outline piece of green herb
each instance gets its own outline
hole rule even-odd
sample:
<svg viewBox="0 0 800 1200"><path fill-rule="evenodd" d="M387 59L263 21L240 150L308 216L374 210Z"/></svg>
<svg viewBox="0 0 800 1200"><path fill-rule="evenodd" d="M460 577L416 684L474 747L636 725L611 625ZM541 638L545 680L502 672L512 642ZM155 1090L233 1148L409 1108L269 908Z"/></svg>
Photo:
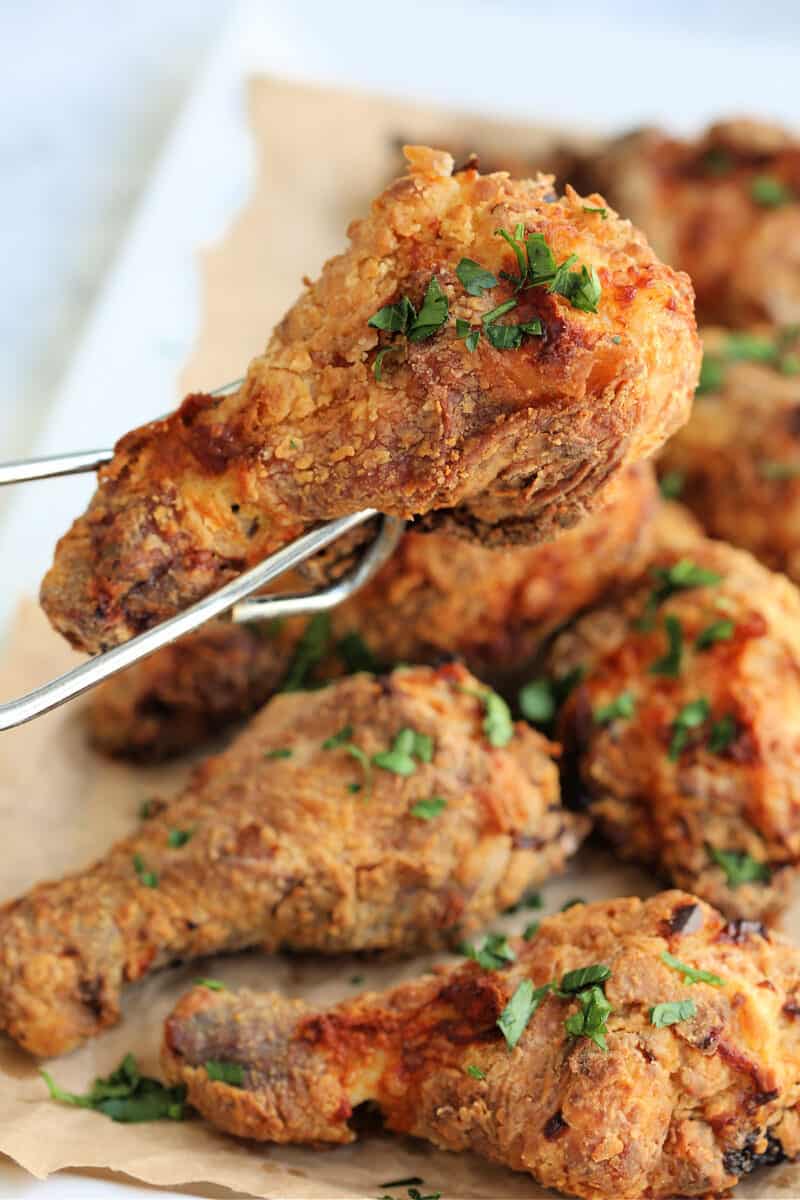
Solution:
<svg viewBox="0 0 800 1200"><path fill-rule="evenodd" d="M691 1019L696 1016L696 1005L691 999L682 1001L661 1003L652 1007L650 1011L650 1019L651 1025L657 1028L664 1028Z"/></svg>
<svg viewBox="0 0 800 1200"><path fill-rule="evenodd" d="M461 691L476 698L483 704L485 715L483 722L483 730L490 744L495 747L503 747L510 741L514 733L514 727L510 710L507 703L499 694L490 690L480 691L462 686Z"/></svg>
<svg viewBox="0 0 800 1200"><path fill-rule="evenodd" d="M649 670L651 674L668 677L677 678L680 674L683 649L683 632L680 620L673 615L667 615L664 619L664 627L667 637L667 653L651 664Z"/></svg>
<svg viewBox="0 0 800 1200"><path fill-rule="evenodd" d="M158 810L158 804L159 802L151 798L142 802L139 809L139 815L140 819L145 820L151 818Z"/></svg>
<svg viewBox="0 0 800 1200"><path fill-rule="evenodd" d="M778 368L781 373L788 376L795 376L800 374L800 354L792 352L788 352L781 357L778 364Z"/></svg>
<svg viewBox="0 0 800 1200"><path fill-rule="evenodd" d="M431 762L433 755L433 739L428 735L422 734L410 728L403 728L397 734L390 749L379 753L373 756L372 763L380 768L402 776L409 776L415 772L417 764L415 759L424 762Z"/></svg>
<svg viewBox="0 0 800 1200"><path fill-rule="evenodd" d="M721 850L707 843L707 850L712 861L722 868L726 876L726 881L731 888L735 889L744 884L754 882L764 883L769 882L771 875L770 869L766 863L759 861L746 852Z"/></svg>
<svg viewBox="0 0 800 1200"><path fill-rule="evenodd" d="M529 682L520 689L518 695L519 708L525 718L535 724L545 724L554 718L557 709L556 698L551 681L545 678L540 678Z"/></svg>
<svg viewBox="0 0 800 1200"><path fill-rule="evenodd" d="M227 990L224 982L213 978L198 978L194 980L195 986L201 986L213 991L222 991Z"/></svg>
<svg viewBox="0 0 800 1200"><path fill-rule="evenodd" d="M725 981L715 974L702 969L691 967L675 957L665 950L661 955L661 961L673 969L678 971L691 983L703 982L713 986L724 986Z"/></svg>
<svg viewBox="0 0 800 1200"><path fill-rule="evenodd" d="M553 254L543 234L539 233L532 233L526 238L525 243L527 262L527 275L529 283L535 286L549 282L556 273L556 262Z"/></svg>
<svg viewBox="0 0 800 1200"><path fill-rule="evenodd" d="M659 485L661 496L667 500L672 500L676 499L681 495L685 482L685 475L682 471L674 470L665 473L661 478Z"/></svg>
<svg viewBox="0 0 800 1200"><path fill-rule="evenodd" d="M431 798L417 802L410 810L410 814L415 817L422 820L429 821L440 815L445 808L447 804L446 800L439 796L432 796Z"/></svg>
<svg viewBox="0 0 800 1200"><path fill-rule="evenodd" d="M518 290L525 284L529 287L546 286L551 293L563 295L574 308L589 312L596 312L602 292L600 281L594 268L581 265L578 271L572 271L572 267L577 261L577 255L571 255L557 266L551 249L542 234L536 233L528 235L523 242L524 226L520 224L516 227L513 235L503 228L494 231L512 247L517 261L519 273L516 278L503 271L502 276L513 282Z"/></svg>
<svg viewBox="0 0 800 1200"><path fill-rule="evenodd" d="M691 559L683 558L668 567L657 566L650 569L655 585L646 603L643 614L636 622L636 627L643 631L647 631L653 628L655 614L662 603L675 593L700 587L716 585L723 577L715 572L697 565Z"/></svg>
<svg viewBox="0 0 800 1200"><path fill-rule="evenodd" d="M380 664L371 650L357 631L350 631L336 642L336 652L348 673L353 674L361 672L377 673L382 669Z"/></svg>
<svg viewBox="0 0 800 1200"><path fill-rule="evenodd" d="M348 724L322 743L322 749L327 750L340 749L358 762L361 767L364 778L364 783L368 791L371 778L371 767L369 758L365 752L351 741L353 734L353 727ZM352 792L361 790L361 785L350 784L348 789Z"/></svg>
<svg viewBox="0 0 800 1200"><path fill-rule="evenodd" d="M391 1188L409 1186L418 1186L424 1184L424 1179L417 1176L405 1178L379 1183L379 1187Z"/></svg>
<svg viewBox="0 0 800 1200"><path fill-rule="evenodd" d="M533 921L528 924L523 931L522 936L525 941L529 941L538 933L540 926L540 921Z"/></svg>
<svg viewBox="0 0 800 1200"><path fill-rule="evenodd" d="M190 841L194 834L195 830L193 829L171 829L168 834L168 844L170 848L180 848L186 845Z"/></svg>
<svg viewBox="0 0 800 1200"><path fill-rule="evenodd" d="M353 733L353 726L349 724L340 729L337 733L324 740L322 744L322 749L327 750L339 748L345 745L351 740Z"/></svg>
<svg viewBox="0 0 800 1200"><path fill-rule="evenodd" d="M447 321L449 310L447 296L442 290L438 280L433 276L430 281L424 296L422 305L416 317L409 325L407 329L408 340L412 342L419 342L428 338L437 332Z"/></svg>
<svg viewBox="0 0 800 1200"><path fill-rule="evenodd" d="M518 224L513 235L503 228L495 230L495 234L503 238L511 247L517 260L519 275L516 279L503 271L502 276L515 283L518 290L524 284L528 270L528 261L525 249L520 240L524 235L524 226Z"/></svg>
<svg viewBox="0 0 800 1200"><path fill-rule="evenodd" d="M699 633L695 641L696 650L703 651L708 649L718 642L731 640L735 629L734 621L727 619L720 619L710 624Z"/></svg>
<svg viewBox="0 0 800 1200"><path fill-rule="evenodd" d="M157 873L147 869L141 854L137 852L133 857L133 866L139 881L144 886L153 889L158 888L159 884L159 879Z"/></svg>
<svg viewBox="0 0 800 1200"><path fill-rule="evenodd" d="M591 1040L603 1051L607 1051L607 1044L605 1035L607 1031L607 1020L614 1010L600 986L592 986L576 994L575 998L579 1004L579 1010L567 1017L564 1024L567 1032L571 1037L585 1037Z"/></svg>
<svg viewBox="0 0 800 1200"><path fill-rule="evenodd" d="M560 911L565 912L578 905L586 904L586 900L579 897L574 897L565 901L562 905Z"/></svg>
<svg viewBox="0 0 800 1200"><path fill-rule="evenodd" d="M469 322L461 318L457 318L456 323L456 336L464 340L467 349L471 354L476 350L481 334L480 328L471 326Z"/></svg>
<svg viewBox="0 0 800 1200"><path fill-rule="evenodd" d="M364 982L364 976L360 974L355 975L351 976L349 981L351 985L356 986L361 986Z"/></svg>
<svg viewBox="0 0 800 1200"><path fill-rule="evenodd" d="M678 713L671 726L671 735L668 756L671 761L677 761L688 741L689 731L703 724L708 718L710 714L710 707L708 701L704 698L699 698L687 703Z"/></svg>
<svg viewBox="0 0 800 1200"><path fill-rule="evenodd" d="M595 213L600 215L602 220L607 220L608 212L605 207L598 207L586 205L582 206L584 212L591 213Z"/></svg>
<svg viewBox="0 0 800 1200"><path fill-rule="evenodd" d="M498 280L491 272L482 267L473 260L463 257L456 267L456 274L467 294L478 297L488 290L497 286Z"/></svg>
<svg viewBox="0 0 800 1200"><path fill-rule="evenodd" d="M470 1064L465 1069L466 1073L476 1080L485 1080L486 1077L485 1072L475 1065Z"/></svg>
<svg viewBox="0 0 800 1200"><path fill-rule="evenodd" d="M516 955L505 934L489 933L478 947L468 942L462 942L459 948L464 955L473 960L482 968L490 971L497 970L508 965L516 960Z"/></svg>
<svg viewBox="0 0 800 1200"><path fill-rule="evenodd" d="M354 794L360 792L362 788L362 784L352 782L347 785L349 793Z"/></svg>
<svg viewBox="0 0 800 1200"><path fill-rule="evenodd" d="M513 1049L519 1041L529 1021L548 994L552 991L553 985L549 983L535 989L530 979L525 978L520 983L497 1020L497 1024L503 1034L509 1049Z"/></svg>
<svg viewBox="0 0 800 1200"><path fill-rule="evenodd" d="M381 383L383 376L383 363L385 358L390 354L395 353L400 351L402 347L399 345L393 344L379 348L373 362L373 374L376 381Z"/></svg>
<svg viewBox="0 0 800 1200"><path fill-rule="evenodd" d="M543 900L540 893L535 891L524 894L518 902L510 906L504 910L504 915L510 915L526 909L531 910L540 910L543 906Z"/></svg>
<svg viewBox="0 0 800 1200"><path fill-rule="evenodd" d="M404 296L397 303L385 306L378 310L367 322L368 326L387 332L393 332L405 333L416 316L415 310L409 299Z"/></svg>
<svg viewBox="0 0 800 1200"><path fill-rule="evenodd" d="M269 760L274 759L286 759L292 757L293 751L288 748L275 748L264 752L264 758Z"/></svg>
<svg viewBox="0 0 800 1200"><path fill-rule="evenodd" d="M561 273L564 263L552 281L549 290L565 296L574 308L591 313L597 312L602 293L601 283L594 267L581 266L579 272L568 271Z"/></svg>
<svg viewBox="0 0 800 1200"><path fill-rule="evenodd" d="M502 316L516 307L518 302L514 299L510 299L484 314L481 319L484 327L490 326Z"/></svg>
<svg viewBox="0 0 800 1200"><path fill-rule="evenodd" d="M602 725L608 724L617 719L627 719L634 715L636 701L634 692L627 690L618 695L615 699L603 705L598 706L594 711L594 719L597 724Z"/></svg>
<svg viewBox="0 0 800 1200"><path fill-rule="evenodd" d="M222 1082L229 1085L239 1087L244 1083L245 1070L241 1063L222 1060L207 1060L204 1064L207 1075L213 1081Z"/></svg>
<svg viewBox="0 0 800 1200"><path fill-rule="evenodd" d="M577 993L592 985L598 985L604 983L611 975L611 970L606 964L597 963L575 969L565 973L562 977L559 987L561 993Z"/></svg>
<svg viewBox="0 0 800 1200"><path fill-rule="evenodd" d="M750 189L750 194L753 201L762 207L775 208L791 203L795 200L795 196L791 188L775 177L767 174L761 174L752 179Z"/></svg>
<svg viewBox="0 0 800 1200"><path fill-rule="evenodd" d="M703 356L696 393L702 395L718 392L722 388L725 378L725 364L723 359L718 355L706 352Z"/></svg>
<svg viewBox="0 0 800 1200"><path fill-rule="evenodd" d="M733 166L733 159L729 151L721 147L713 146L704 153L701 161L701 165L708 175L721 176L730 172Z"/></svg>
<svg viewBox="0 0 800 1200"><path fill-rule="evenodd" d="M773 363L777 360L778 350L776 343L773 339L746 331L731 331L727 334L724 346L725 357L730 361L745 361L752 362Z"/></svg>
<svg viewBox="0 0 800 1200"><path fill-rule="evenodd" d="M737 726L734 716L727 714L712 724L708 741L708 748L711 753L722 754L731 744L737 735Z"/></svg>
<svg viewBox="0 0 800 1200"><path fill-rule="evenodd" d="M330 616L326 613L318 613L311 617L295 648L292 660L279 690L283 692L292 692L305 689L309 675L326 654L330 640Z"/></svg>
<svg viewBox="0 0 800 1200"><path fill-rule="evenodd" d="M75 1094L60 1088L46 1071L41 1071L52 1099L75 1106L95 1110L120 1123L136 1123L161 1119L181 1120L184 1115L186 1091L184 1086L167 1087L157 1079L141 1075L135 1058L129 1053L108 1077L96 1079L87 1093Z"/></svg>

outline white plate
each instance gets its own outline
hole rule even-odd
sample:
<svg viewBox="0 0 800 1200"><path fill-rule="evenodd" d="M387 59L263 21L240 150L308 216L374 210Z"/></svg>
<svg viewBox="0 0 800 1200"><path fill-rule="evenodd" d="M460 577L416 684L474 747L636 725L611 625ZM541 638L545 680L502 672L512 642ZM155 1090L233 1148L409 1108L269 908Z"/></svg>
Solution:
<svg viewBox="0 0 800 1200"><path fill-rule="evenodd" d="M777 35L782 6L760 14L754 30L751 5L727 4L724 30L718 30L701 5L673 0L670 22L641 10L649 6L615 4L613 18L600 0L574 0L563 17L522 0L502 4L468 0L452 3L406 0L401 12L364 0L307 0L302 4L261 3L240 7L177 125L62 386L54 397L46 430L30 451L37 454L106 445L129 428L173 406L176 375L189 350L198 318L194 248L219 236L246 195L253 167L243 115L243 80L254 71L370 88L435 102L555 123L619 130L648 120L688 131L721 113L754 112L800 123L798 92L785 85L796 73L796 37ZM91 493L90 479L72 479L17 488L0 527L0 562L7 564L0 599L1 629L20 593L34 591L50 559L54 542ZM153 1190L62 1174L40 1184L13 1167L0 1164L0 1198L75 1200L153 1197Z"/></svg>

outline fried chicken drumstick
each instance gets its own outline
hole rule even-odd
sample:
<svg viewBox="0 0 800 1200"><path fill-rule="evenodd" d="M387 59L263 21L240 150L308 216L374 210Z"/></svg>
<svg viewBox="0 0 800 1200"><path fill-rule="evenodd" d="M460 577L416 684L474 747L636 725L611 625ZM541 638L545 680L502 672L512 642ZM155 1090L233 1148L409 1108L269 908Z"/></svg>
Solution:
<svg viewBox="0 0 800 1200"><path fill-rule="evenodd" d="M800 326L788 327L759 326L742 332L711 328L703 331L704 361L699 388L689 423L670 440L659 459L660 472L711 535L750 550L760 561L800 582Z"/></svg>
<svg viewBox="0 0 800 1200"><path fill-rule="evenodd" d="M427 1138L442 1149L469 1150L535 1176L542 1184L588 1200L631 1200L720 1194L756 1165L795 1155L800 1147L800 1025L797 1021L800 953L781 938L748 923L727 923L713 908L683 892L666 892L646 901L623 899L578 906L545 921L531 942L515 941L516 961L494 972L469 963L381 993L366 993L323 1012L277 994L214 992L199 987L182 999L166 1023L162 1060L168 1079L188 1087L188 1101L212 1122L230 1133L266 1141L344 1143L354 1139L350 1121L355 1106L373 1100L390 1130ZM237 1084L212 1081L205 1064L222 1061Z"/></svg>
<svg viewBox="0 0 800 1200"><path fill-rule="evenodd" d="M92 740L101 750L143 761L156 761L197 745L230 722L251 713L291 677L298 662L307 661L307 649L321 628L321 660L305 675L305 682L338 674L346 667L402 662L437 663L445 656L458 656L483 679L497 686L525 667L538 652L547 636L615 584L641 569L658 507L658 493L649 462L629 467L611 488L608 504L551 542L497 551L445 534L407 533L397 551L374 579L332 613L327 637L325 620L310 627L301 618L276 626L241 626L218 620L110 679L93 693L89 715ZM288 590L285 576L276 590Z"/></svg>
<svg viewBox="0 0 800 1200"><path fill-rule="evenodd" d="M377 949L406 952L445 945L481 926L566 862L589 823L562 810L551 744L523 724L514 727L501 700L460 666L398 670L386 677L353 676L320 691L276 697L226 752L204 763L182 794L86 871L35 889L0 909L0 1025L33 1054L61 1053L118 1020L121 985L171 961L253 946L331 953Z"/></svg>
<svg viewBox="0 0 800 1200"><path fill-rule="evenodd" d="M561 695L573 681L555 729L565 748L565 800L589 812L618 854L654 866L667 879L702 896L732 917L772 919L789 903L800 857L800 595L788 580L767 570L745 552L697 535L692 542L682 530L674 548L659 551L649 571L608 604L590 611L557 638L548 655L548 671Z"/></svg>
<svg viewBox="0 0 800 1200"><path fill-rule="evenodd" d="M189 396L175 414L123 437L86 513L60 542L42 589L42 603L52 622L75 646L93 652L116 645L199 598L317 523L370 506L406 518L428 514L431 521L492 544L545 541L586 514L622 467L654 452L687 418L700 362L690 280L660 263L638 231L604 206L601 197L555 196L550 177L514 182L505 174L482 176L472 167L454 174L451 156L423 148L408 149L411 171L376 200L368 217L350 226L350 249L329 263L275 330L264 354L252 362L242 388L229 397Z"/></svg>

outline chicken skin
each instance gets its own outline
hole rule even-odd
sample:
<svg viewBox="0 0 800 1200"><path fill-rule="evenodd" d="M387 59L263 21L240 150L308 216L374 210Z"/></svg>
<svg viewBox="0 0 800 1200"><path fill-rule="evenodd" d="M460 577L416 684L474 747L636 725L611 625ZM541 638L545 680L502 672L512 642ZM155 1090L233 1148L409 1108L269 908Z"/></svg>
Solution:
<svg viewBox="0 0 800 1200"><path fill-rule="evenodd" d="M642 462L625 470L606 505L552 542L498 551L443 534L407 533L398 550L373 580L331 614L329 633L319 618L303 640L304 620L247 628L218 620L110 679L93 693L89 714L92 741L102 751L152 762L194 747L232 721L253 711L281 686L301 655L309 666L305 683L351 668L399 662L436 663L444 656L458 656L481 677L498 687L532 660L548 636L615 583L639 570L648 548L659 499L651 465ZM308 664L308 641L322 629L321 661ZM284 576L275 590L287 590Z"/></svg>
<svg viewBox="0 0 800 1200"><path fill-rule="evenodd" d="M650 128L619 138L598 155L587 160L577 176L583 185L601 190L644 231L664 260L689 273L695 287L698 317L702 321L742 327L760 320L782 324L800 321L800 145L795 136L782 128L752 120L736 119L714 124L696 141L682 141Z"/></svg>
<svg viewBox="0 0 800 1200"><path fill-rule="evenodd" d="M619 854L653 866L667 879L698 894L732 917L772 919L788 904L800 854L800 594L783 576L771 573L745 552L698 536L691 544L681 535L674 550L662 549L649 571L607 605L592 610L556 639L546 661L557 695L568 691L555 727L565 750L565 801L588 811Z"/></svg>
<svg viewBox="0 0 800 1200"><path fill-rule="evenodd" d="M278 994L195 989L182 999L166 1022L162 1060L169 1082L186 1084L189 1103L226 1132L265 1141L346 1143L355 1139L350 1119L357 1104L375 1101L389 1130L428 1139L443 1150L468 1150L536 1177L544 1185L587 1200L629 1200L721 1195L754 1166L796 1155L800 1147L800 1023L800 951L752 922L731 922L691 895L673 890L648 900L620 899L578 906L544 921L532 941L515 940L509 949L515 960L488 971L472 961L381 993L365 993L323 1012ZM232 1082L212 1080L210 1067L223 1063Z"/></svg>
<svg viewBox="0 0 800 1200"><path fill-rule="evenodd" d="M376 200L368 217L350 225L350 249L330 261L275 330L263 355L253 360L241 389L228 397L189 396L176 413L123 437L87 511L61 540L42 588L42 603L52 622L76 647L93 652L118 644L197 600L319 522L368 507L404 518L429 514L431 523L490 544L546 541L599 504L605 487L626 465L652 454L687 419L701 359L689 279L660 263L638 231L607 208L599 196L555 195L550 177L514 182L504 173L482 176L472 166L454 174L450 155L420 147L408 149L410 171Z"/></svg>
<svg viewBox="0 0 800 1200"><path fill-rule="evenodd" d="M701 382L689 424L669 441L659 461L666 488L676 491L712 535L749 550L766 565L800 581L800 326L782 329L761 326L741 334L716 328L703 331L705 354Z"/></svg>
<svg viewBox="0 0 800 1200"><path fill-rule="evenodd" d="M479 928L564 864L587 830L588 820L562 810L552 744L522 723L514 727L503 702L460 666L400 670L381 678L360 674L313 692L275 697L227 751L201 766L183 793L144 821L142 828L85 871L54 883L46 883L0 909L0 1026L33 1054L62 1053L117 1021L121 986L171 961L250 947L333 953L384 949L403 953L446 945Z"/></svg>

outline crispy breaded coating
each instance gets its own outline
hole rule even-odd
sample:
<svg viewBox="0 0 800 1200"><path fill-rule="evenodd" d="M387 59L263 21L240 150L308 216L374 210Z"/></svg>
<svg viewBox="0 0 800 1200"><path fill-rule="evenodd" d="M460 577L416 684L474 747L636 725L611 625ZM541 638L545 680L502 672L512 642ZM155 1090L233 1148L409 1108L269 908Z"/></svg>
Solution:
<svg viewBox="0 0 800 1200"><path fill-rule="evenodd" d="M710 534L749 550L768 566L800 581L800 326L788 329L760 326L740 334L716 328L704 330L705 368L689 424L669 441L660 459L660 474L670 476L684 503L689 506Z"/></svg>
<svg viewBox="0 0 800 1200"><path fill-rule="evenodd" d="M123 437L87 511L61 540L42 588L42 603L53 624L77 647L93 652L124 641L214 589L318 522L370 506L401 518L437 513L436 521L485 543L534 542L550 538L598 504L604 488L624 466L652 454L686 419L700 364L690 281L659 262L639 232L612 212L598 213L571 189L558 200L549 177L514 182L504 173L482 177L474 168L453 174L450 155L418 147L408 149L410 171L376 200L368 217L351 225L349 250L330 261L274 331L264 354L251 363L245 382L232 397L190 396L174 414ZM548 256L560 267L558 292L533 282L519 290L507 276L521 269L518 256L497 230L532 237L531 262ZM462 258L470 258L497 281L469 292L457 273ZM489 324L511 324L502 307L512 304L515 334L488 334ZM380 330L368 322L391 304L398 307ZM473 327L478 341L473 351L459 321ZM528 271L523 241L516 246Z"/></svg>
<svg viewBox="0 0 800 1200"><path fill-rule="evenodd" d="M507 725L502 738L485 730L485 687L462 667L404 669L380 678L359 674L316 692L281 695L271 702L227 751L201 765L183 793L160 809L95 865L59 882L45 883L0 909L0 1026L35 1055L60 1054L117 1021L122 985L172 961L254 946L328 953L384 949L405 953L445 945L480 927L565 863L589 824L561 808L552 744L524 725Z"/></svg>
<svg viewBox="0 0 800 1200"><path fill-rule="evenodd" d="M544 921L532 941L515 940L516 962L492 972L472 962L381 993L366 993L323 1012L277 994L194 990L182 999L166 1023L162 1060L169 1082L186 1084L189 1103L226 1132L266 1141L350 1142L355 1136L349 1119L358 1104L375 1102L389 1130L426 1138L442 1149L470 1151L534 1176L544 1185L587 1200L720 1195L755 1166L795 1155L800 1147L800 1026L797 1021L800 953L784 939L748 922L731 922L691 895L673 890L648 900L624 899L581 905ZM583 1003L565 972L605 965L608 974L592 997L607 1014L598 1031L603 1046L581 1032ZM514 996L523 1029L512 1049L497 1024ZM239 1065L241 1085L212 1081L204 1064L217 1061ZM659 1026L658 1006L687 1005L677 1023ZM713 982L691 982L681 967L708 972ZM539 1008L518 1003L532 982Z"/></svg>
<svg viewBox="0 0 800 1200"><path fill-rule="evenodd" d="M358 638L374 661L386 665L398 662L436 663L448 655L462 658L469 668L496 686L526 667L552 632L599 596L611 585L639 570L648 548L658 502L652 467L643 462L627 469L609 490L608 504L553 541L535 546L493 550L443 534L408 533L394 555L372 581L332 613L326 656L308 679L330 676L342 670L343 639ZM158 760L193 747L259 706L282 685L306 623L288 622L278 630L216 621L109 680L93 693L89 713L92 741L104 751L144 761ZM277 590L286 590L285 580L278 581Z"/></svg>
<svg viewBox="0 0 800 1200"><path fill-rule="evenodd" d="M555 730L564 744L566 800L587 810L618 854L654 866L663 877L704 897L732 917L772 919L788 904L800 855L800 594L786 578L768 571L744 551L698 536L692 544L682 533L675 548L658 552L649 571L610 602L589 612L556 639L547 657L550 677L575 683L560 712Z"/></svg>
<svg viewBox="0 0 800 1200"><path fill-rule="evenodd" d="M800 321L800 141L788 130L756 120L732 119L712 125L697 140L685 141L650 128L624 136L587 160L579 176L585 186L599 189L645 233L664 260L689 273L695 289L699 320L743 327L757 320L787 323Z"/></svg>

